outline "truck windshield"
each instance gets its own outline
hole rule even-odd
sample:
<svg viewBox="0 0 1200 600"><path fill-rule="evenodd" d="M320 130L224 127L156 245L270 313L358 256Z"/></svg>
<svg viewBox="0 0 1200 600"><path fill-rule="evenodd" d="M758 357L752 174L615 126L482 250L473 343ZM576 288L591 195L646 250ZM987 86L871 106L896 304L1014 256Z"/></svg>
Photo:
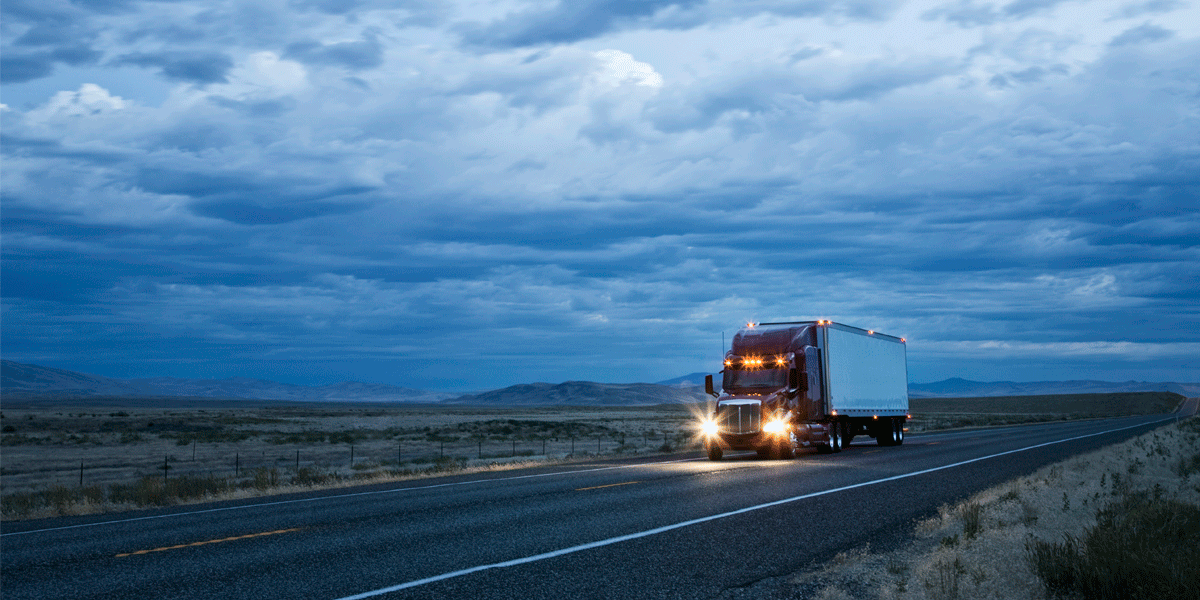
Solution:
<svg viewBox="0 0 1200 600"><path fill-rule="evenodd" d="M728 368L724 371L723 387L726 392L732 393L738 390L761 392L765 390L774 390L782 388L787 384L787 369L763 369L739 370Z"/></svg>

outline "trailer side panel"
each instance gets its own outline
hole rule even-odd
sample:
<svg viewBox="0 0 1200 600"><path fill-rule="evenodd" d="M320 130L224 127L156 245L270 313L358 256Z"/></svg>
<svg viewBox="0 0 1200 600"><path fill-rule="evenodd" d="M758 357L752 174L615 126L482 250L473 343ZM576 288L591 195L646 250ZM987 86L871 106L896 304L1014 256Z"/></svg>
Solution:
<svg viewBox="0 0 1200 600"><path fill-rule="evenodd" d="M829 408L845 416L904 416L908 410L906 359L906 348L904 343L894 338L834 324L822 328Z"/></svg>

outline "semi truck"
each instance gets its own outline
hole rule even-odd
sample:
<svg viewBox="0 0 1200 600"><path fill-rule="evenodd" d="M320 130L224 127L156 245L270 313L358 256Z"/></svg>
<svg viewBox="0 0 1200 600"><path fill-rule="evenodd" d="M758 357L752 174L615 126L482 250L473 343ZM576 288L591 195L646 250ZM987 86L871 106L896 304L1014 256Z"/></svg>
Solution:
<svg viewBox="0 0 1200 600"><path fill-rule="evenodd" d="M715 407L700 423L708 458L717 461L729 450L755 450L761 458L790 458L802 448L813 448L824 453L838 453L858 435L872 436L881 447L902 445L908 414L906 339L823 320L812 321L750 324L736 333L724 360L720 395L716 392L712 375L706 376L705 391L716 398Z"/></svg>

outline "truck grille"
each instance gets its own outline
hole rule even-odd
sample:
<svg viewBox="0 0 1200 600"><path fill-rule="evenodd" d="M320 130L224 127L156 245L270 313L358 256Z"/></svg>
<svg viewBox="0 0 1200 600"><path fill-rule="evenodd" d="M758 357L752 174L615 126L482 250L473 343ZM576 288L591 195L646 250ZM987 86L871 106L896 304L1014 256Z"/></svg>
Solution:
<svg viewBox="0 0 1200 600"><path fill-rule="evenodd" d="M759 432L761 425L761 404L756 403L752 404L743 404L727 405L718 413L717 420L719 429L722 433L739 434L755 433Z"/></svg>

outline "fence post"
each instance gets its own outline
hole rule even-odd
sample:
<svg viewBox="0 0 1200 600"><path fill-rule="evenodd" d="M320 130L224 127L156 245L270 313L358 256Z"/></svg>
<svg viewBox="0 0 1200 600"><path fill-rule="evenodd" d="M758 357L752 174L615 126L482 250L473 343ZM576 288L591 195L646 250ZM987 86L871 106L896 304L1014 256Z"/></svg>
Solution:
<svg viewBox="0 0 1200 600"><path fill-rule="evenodd" d="M516 441L515 438L512 442L512 448L513 448L512 452L512 456L515 457L516 455Z"/></svg>
<svg viewBox="0 0 1200 600"><path fill-rule="evenodd" d="M350 463L351 467L353 467L354 461L354 446L352 443L350 446Z"/></svg>
<svg viewBox="0 0 1200 600"><path fill-rule="evenodd" d="M240 474L240 454L235 452L235 477L238 477Z"/></svg>
<svg viewBox="0 0 1200 600"><path fill-rule="evenodd" d="M298 474L299 468L299 459L300 453L299 449L296 450L295 469Z"/></svg>
<svg viewBox="0 0 1200 600"><path fill-rule="evenodd" d="M84 463L81 459L80 471L79 486L83 488L83 477L84 467Z"/></svg>
<svg viewBox="0 0 1200 600"><path fill-rule="evenodd" d="M601 436L598 435L597 440L597 454L600 454L601 450Z"/></svg>
<svg viewBox="0 0 1200 600"><path fill-rule="evenodd" d="M478 452L477 457L478 459L482 459L482 438L478 440L477 439L478 445Z"/></svg>
<svg viewBox="0 0 1200 600"><path fill-rule="evenodd" d="M167 481L167 475L169 467L168 462L168 457L164 455L164 464L163 468L164 472L164 487L166 483Z"/></svg>
<svg viewBox="0 0 1200 600"><path fill-rule="evenodd" d="M543 438L543 444L542 455L545 456L546 454L546 440L547 439Z"/></svg>

